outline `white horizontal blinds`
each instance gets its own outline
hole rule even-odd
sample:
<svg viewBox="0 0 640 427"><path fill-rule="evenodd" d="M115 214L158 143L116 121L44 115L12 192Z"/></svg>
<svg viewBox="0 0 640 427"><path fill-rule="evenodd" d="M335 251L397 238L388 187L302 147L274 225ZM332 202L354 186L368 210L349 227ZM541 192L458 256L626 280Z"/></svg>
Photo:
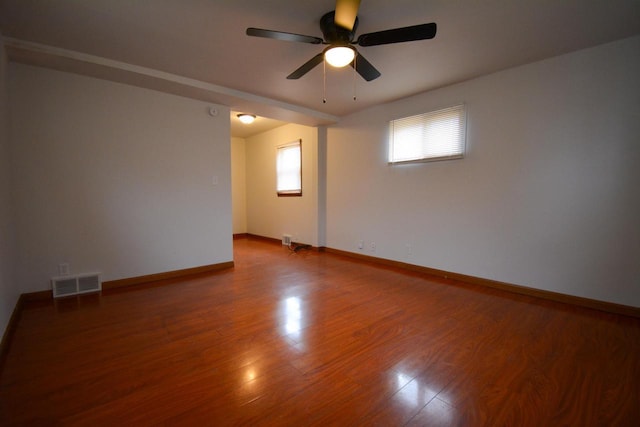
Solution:
<svg viewBox="0 0 640 427"><path fill-rule="evenodd" d="M301 141L299 140L292 143L277 147L277 190L278 194L300 194L302 190L301 185Z"/></svg>
<svg viewBox="0 0 640 427"><path fill-rule="evenodd" d="M409 117L391 121L390 128L390 162L398 162L422 160L437 160L463 157L465 146L465 117L464 104L452 107Z"/></svg>

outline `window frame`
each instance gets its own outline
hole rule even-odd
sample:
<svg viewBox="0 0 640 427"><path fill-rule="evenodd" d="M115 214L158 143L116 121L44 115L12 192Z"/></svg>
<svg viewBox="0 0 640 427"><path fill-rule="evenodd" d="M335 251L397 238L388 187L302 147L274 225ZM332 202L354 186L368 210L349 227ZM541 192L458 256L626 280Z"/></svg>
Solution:
<svg viewBox="0 0 640 427"><path fill-rule="evenodd" d="M466 127L467 115L465 103L460 103L447 107L437 109L414 115L391 120L389 124L388 165L412 163L420 163L460 159L464 158L466 154ZM425 138L426 131L421 132L422 137L419 148L421 157L405 159L394 159L394 143L398 136L395 132L397 129L397 125L402 125L403 120L405 122L413 120L416 126L427 127L439 124L438 117L446 114L449 112L458 112L457 119L459 123L456 130L459 143L453 144L451 146L460 148L460 151L452 154L436 155L428 156L428 150L424 149L425 144L429 143ZM406 130L409 125L405 125Z"/></svg>
<svg viewBox="0 0 640 427"><path fill-rule="evenodd" d="M297 140L284 144L276 146L276 191L277 197L302 197L303 192L302 191L303 184L302 175L302 139ZM289 148L291 147L298 147L300 154L300 162L298 170L299 176L300 188L292 190L278 190L279 185L278 181L280 176L279 163L279 158L280 151L278 150Z"/></svg>

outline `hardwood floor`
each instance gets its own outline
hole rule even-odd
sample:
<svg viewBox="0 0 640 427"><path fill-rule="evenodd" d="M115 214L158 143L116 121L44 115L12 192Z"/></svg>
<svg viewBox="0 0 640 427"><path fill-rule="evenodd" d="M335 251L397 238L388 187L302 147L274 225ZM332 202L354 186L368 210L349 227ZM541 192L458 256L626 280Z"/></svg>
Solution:
<svg viewBox="0 0 640 427"><path fill-rule="evenodd" d="M640 426L640 320L499 291L372 265L339 256L314 252L291 253L272 242L235 240L235 268L230 270L64 300L25 303L0 379L0 425L217 425L548 426Z"/></svg>

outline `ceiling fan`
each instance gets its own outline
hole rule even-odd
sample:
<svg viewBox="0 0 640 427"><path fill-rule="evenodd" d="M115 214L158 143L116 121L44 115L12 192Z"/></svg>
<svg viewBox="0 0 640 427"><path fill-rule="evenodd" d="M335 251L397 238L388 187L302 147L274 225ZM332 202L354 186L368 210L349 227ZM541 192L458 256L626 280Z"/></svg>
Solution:
<svg viewBox="0 0 640 427"><path fill-rule="evenodd" d="M364 47L435 38L437 27L436 23L429 23L374 32L360 35L354 39L358 23L357 13L359 8L360 0L337 0L335 11L327 12L320 20L320 27L324 38L250 27L245 31L248 36L260 37L287 41L329 45L322 52L316 55L289 75L286 79L298 79L303 76L325 60L331 65L338 67L350 65L367 81L374 80L382 74L356 50L355 45Z"/></svg>

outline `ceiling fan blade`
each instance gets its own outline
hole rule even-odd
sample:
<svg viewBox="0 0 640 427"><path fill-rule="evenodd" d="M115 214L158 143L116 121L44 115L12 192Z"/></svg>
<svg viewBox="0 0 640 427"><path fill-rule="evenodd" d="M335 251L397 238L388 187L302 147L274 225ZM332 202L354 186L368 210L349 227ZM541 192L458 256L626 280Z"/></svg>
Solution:
<svg viewBox="0 0 640 427"><path fill-rule="evenodd" d="M324 57L324 53L322 52L312 58L288 76L287 75L287 79L298 79L306 74L323 61Z"/></svg>
<svg viewBox="0 0 640 427"><path fill-rule="evenodd" d="M430 39L435 37L437 29L436 23L427 23L429 24L424 24L387 30L360 35L355 43L361 46L371 46L395 43L419 40Z"/></svg>
<svg viewBox="0 0 640 427"><path fill-rule="evenodd" d="M319 44L323 43L323 39L317 37L284 32L263 29L255 28L247 28L246 35L250 36L267 38L286 41L307 43L314 44Z"/></svg>
<svg viewBox="0 0 640 427"><path fill-rule="evenodd" d="M371 81L379 77L380 77L381 73L368 61L358 52L350 65L367 81Z"/></svg>
<svg viewBox="0 0 640 427"><path fill-rule="evenodd" d="M358 12L360 0L337 0L335 10L335 24L349 30L353 30L354 25Z"/></svg>

